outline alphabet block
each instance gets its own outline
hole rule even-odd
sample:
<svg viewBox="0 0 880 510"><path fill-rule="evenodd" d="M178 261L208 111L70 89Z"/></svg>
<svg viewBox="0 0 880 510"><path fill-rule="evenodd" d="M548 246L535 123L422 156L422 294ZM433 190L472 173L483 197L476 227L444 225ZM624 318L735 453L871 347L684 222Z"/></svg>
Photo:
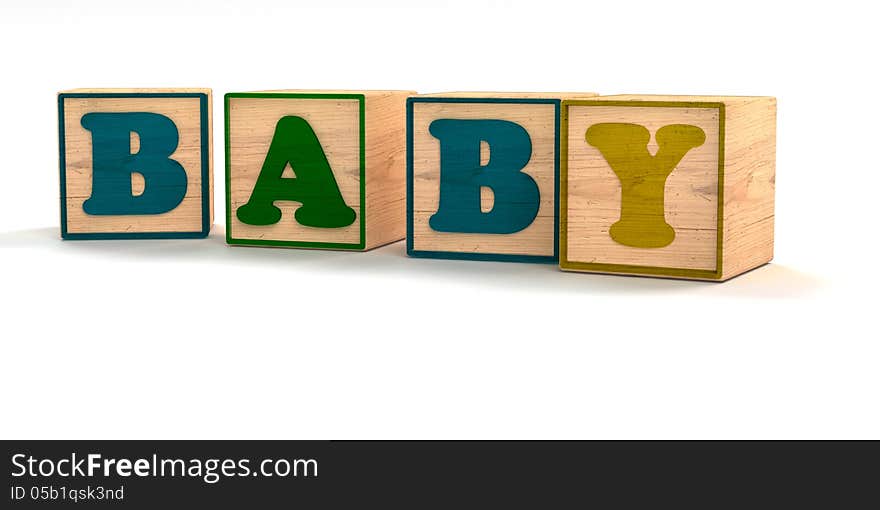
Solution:
<svg viewBox="0 0 880 510"><path fill-rule="evenodd" d="M61 219L61 234L63 239L201 238L208 235L213 219L211 89L77 89L58 93Z"/></svg>
<svg viewBox="0 0 880 510"><path fill-rule="evenodd" d="M461 259L554 263L558 261L557 241L558 227L559 110L561 98L594 97L594 93L491 93L454 92L420 95L409 99L407 109L408 149L407 252L410 256Z"/></svg>
<svg viewBox="0 0 880 510"><path fill-rule="evenodd" d="M562 102L562 131L560 265L563 270L714 280L725 280L770 261L773 255L776 99L771 97L718 97L621 95Z"/></svg>
<svg viewBox="0 0 880 510"><path fill-rule="evenodd" d="M414 92L406 91L267 91L227 94L225 103L227 203L227 243L238 245L365 250L403 239L405 234L405 125L404 121L405 99Z"/></svg>

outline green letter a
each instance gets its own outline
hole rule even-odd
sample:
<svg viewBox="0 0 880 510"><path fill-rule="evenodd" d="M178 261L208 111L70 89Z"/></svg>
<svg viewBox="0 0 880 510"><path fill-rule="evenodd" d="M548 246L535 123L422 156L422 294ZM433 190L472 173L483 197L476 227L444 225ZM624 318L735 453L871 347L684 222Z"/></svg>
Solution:
<svg viewBox="0 0 880 510"><path fill-rule="evenodd" d="M279 200L293 201L302 203L294 215L297 222L305 226L324 228L336 228L351 225L356 217L355 211L346 205L317 136L307 121L299 116L285 116L278 121L268 152L249 200L246 204L238 208L236 213L239 220L250 225L269 225L277 223L281 218L281 210L273 204ZM288 162L295 171L296 178L281 177Z"/></svg>

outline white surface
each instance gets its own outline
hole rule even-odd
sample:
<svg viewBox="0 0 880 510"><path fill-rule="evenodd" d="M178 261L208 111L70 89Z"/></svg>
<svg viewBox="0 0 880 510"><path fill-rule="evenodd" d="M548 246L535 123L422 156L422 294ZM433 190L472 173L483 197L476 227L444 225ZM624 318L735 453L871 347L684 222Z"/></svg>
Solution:
<svg viewBox="0 0 880 510"><path fill-rule="evenodd" d="M5 2L0 7L0 44L3 48L0 231L2 323L0 438L877 438L880 430L880 349L876 333L878 164L876 19L855 2L809 5L744 1L718 8L704 2L595 3L517 2L434 2L435 8L403 8L408 2L383 2L382 7L352 8L360 2L321 2L322 8L294 7L292 2L176 2L131 3ZM310 88L412 88L425 92L448 90L588 90L606 93L775 94L779 99L776 262L725 284L566 274L547 266L407 259L401 243L366 254L228 247L223 243L222 93L229 91ZM61 242L58 238L56 91L70 87L209 86L215 90L216 224L211 238L197 241Z"/></svg>

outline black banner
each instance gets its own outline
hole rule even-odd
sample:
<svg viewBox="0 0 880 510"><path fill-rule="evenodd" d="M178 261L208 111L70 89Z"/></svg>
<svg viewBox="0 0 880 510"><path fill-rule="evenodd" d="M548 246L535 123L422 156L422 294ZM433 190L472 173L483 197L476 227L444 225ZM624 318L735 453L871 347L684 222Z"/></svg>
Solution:
<svg viewBox="0 0 880 510"><path fill-rule="evenodd" d="M122 507L135 509L204 508L382 508L413 509L442 506L453 508L739 508L877 508L880 448L879 442L645 442L337 441L3 441L7 485L4 508L89 508Z"/></svg>

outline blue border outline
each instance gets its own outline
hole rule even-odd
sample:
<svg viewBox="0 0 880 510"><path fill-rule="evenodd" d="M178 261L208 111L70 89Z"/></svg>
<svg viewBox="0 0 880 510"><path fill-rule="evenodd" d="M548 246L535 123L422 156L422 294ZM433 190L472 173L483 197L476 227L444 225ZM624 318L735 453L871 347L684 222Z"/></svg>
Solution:
<svg viewBox="0 0 880 510"><path fill-rule="evenodd" d="M433 97L411 97L407 99L406 122L407 192L406 196L407 212L406 218L407 227L406 251L408 256L420 258L434 258L460 260L491 261L556 264L559 259L559 242L560 146L560 99L512 98L465 98ZM413 250L413 149L413 104L418 102L425 103L495 103L518 104L553 104L555 108L554 188L554 243L553 256L459 252Z"/></svg>
<svg viewBox="0 0 880 510"><path fill-rule="evenodd" d="M60 192L61 238L71 240L158 239L194 239L207 237L211 229L210 214L210 162L209 109L207 93L137 93L121 92L117 93L106 92L102 93L58 93L59 148L60 152ZM184 232L118 232L96 233L69 233L67 228L66 187L66 153L64 123L64 100L68 98L127 98L198 98L200 102L202 183L202 227L200 231Z"/></svg>

